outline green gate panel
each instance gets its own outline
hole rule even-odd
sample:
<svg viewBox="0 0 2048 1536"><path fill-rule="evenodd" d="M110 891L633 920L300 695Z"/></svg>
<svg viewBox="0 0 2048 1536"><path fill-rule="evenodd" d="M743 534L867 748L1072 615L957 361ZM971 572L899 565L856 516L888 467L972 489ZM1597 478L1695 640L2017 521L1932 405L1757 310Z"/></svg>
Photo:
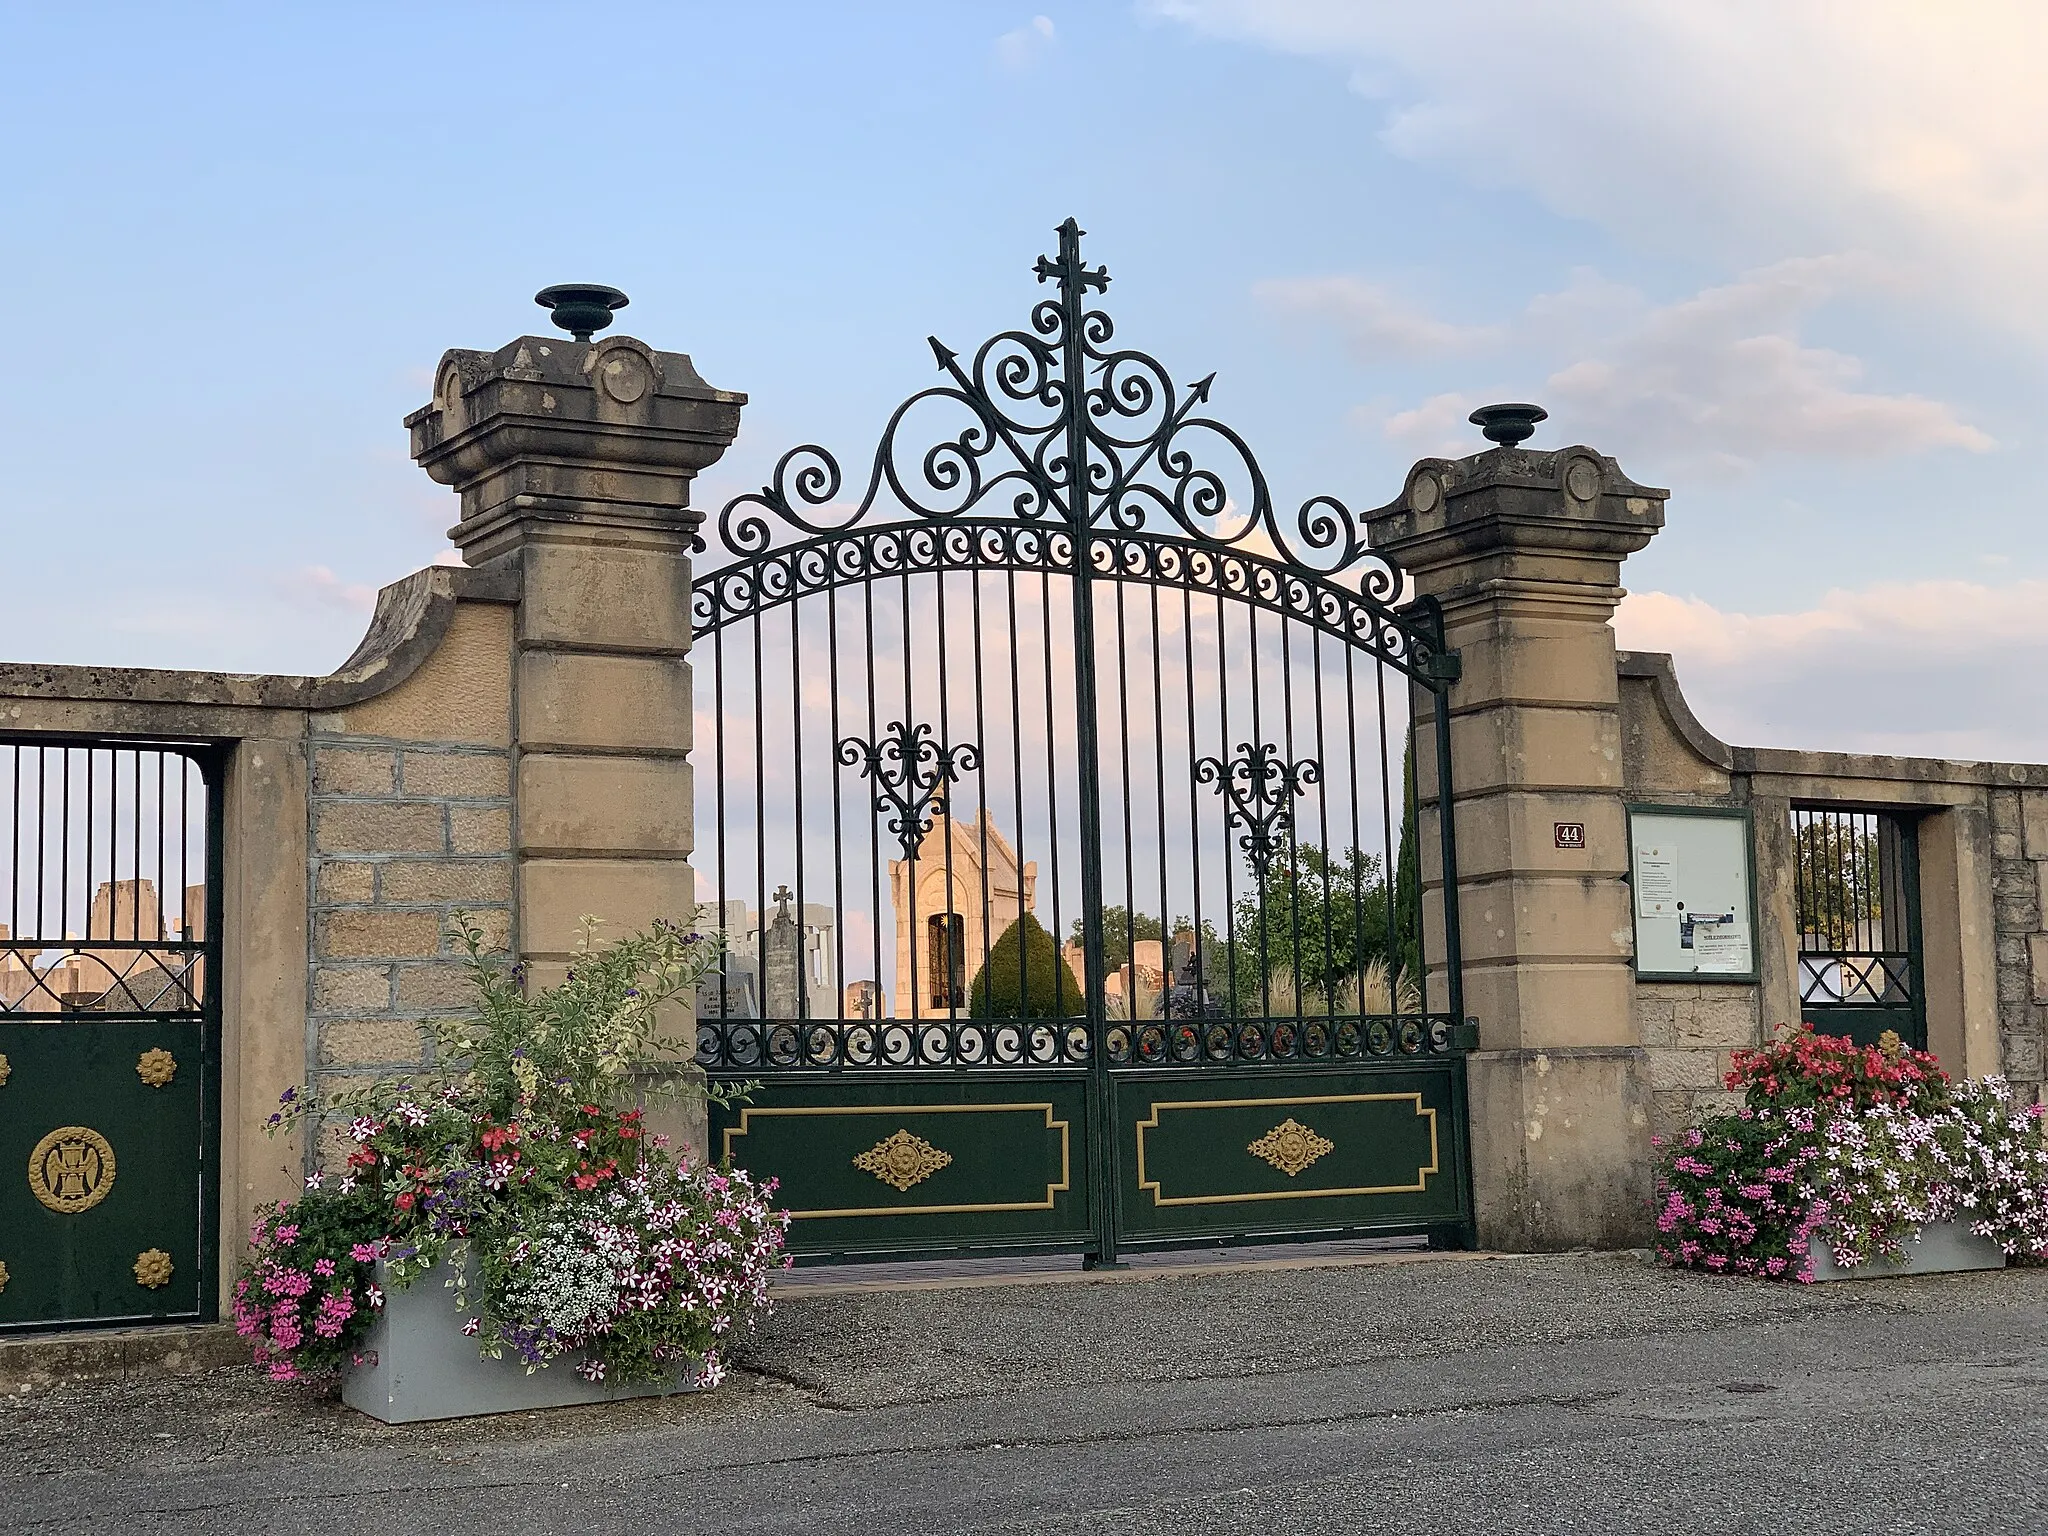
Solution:
<svg viewBox="0 0 2048 1536"><path fill-rule="evenodd" d="M1886 1031L1897 1033L1906 1046L1925 1050L1925 1030L1919 1010L1911 1003L1897 1006L1868 1006L1842 1005L1805 1008L1801 1018L1819 1033L1842 1037L1860 1046L1876 1046Z"/></svg>
<svg viewBox="0 0 2048 1536"><path fill-rule="evenodd" d="M778 1178L777 1203L794 1214L789 1246L802 1257L1076 1247L1089 1233L1085 1074L1007 1071L987 1074L781 1074L753 1087L748 1102L712 1111L712 1153L757 1176Z"/></svg>
<svg viewBox="0 0 2048 1536"><path fill-rule="evenodd" d="M1288 1236L1347 1231L1406 1231L1459 1224L1467 1218L1461 1057L1443 1065L1355 1073L1289 1070L1114 1074L1121 1177L1119 1231L1134 1244L1203 1237Z"/></svg>
<svg viewBox="0 0 2048 1536"><path fill-rule="evenodd" d="M8 1275L0 1294L0 1328L88 1322L162 1321L199 1318L210 1314L212 1256L203 1221L211 1026L199 1020L81 1022L66 1014L60 1022L0 1023L0 1054L6 1057L5 1083L0 1085L0 1259ZM153 1085L140 1070L150 1052L163 1052L146 1063L152 1077L171 1067L168 1080ZM165 1278L163 1285L145 1286L143 1278Z"/></svg>

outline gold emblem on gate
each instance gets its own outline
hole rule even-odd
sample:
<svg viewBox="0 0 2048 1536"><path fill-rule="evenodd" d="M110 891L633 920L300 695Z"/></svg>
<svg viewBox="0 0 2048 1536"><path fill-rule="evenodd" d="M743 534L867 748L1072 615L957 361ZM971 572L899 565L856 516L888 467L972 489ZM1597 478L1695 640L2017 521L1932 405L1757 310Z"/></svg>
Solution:
<svg viewBox="0 0 2048 1536"><path fill-rule="evenodd" d="M174 1266L170 1256L161 1249L151 1248L141 1253L133 1265L133 1270L138 1284L144 1288L157 1289L168 1285L174 1272Z"/></svg>
<svg viewBox="0 0 2048 1536"><path fill-rule="evenodd" d="M66 1126L50 1132L37 1143L28 1160L28 1180L32 1193L45 1207L63 1214L76 1214L91 1208L106 1197L116 1177L116 1160L113 1148L99 1132L83 1126Z"/></svg>
<svg viewBox="0 0 2048 1536"><path fill-rule="evenodd" d="M8 1267L4 1261L0 1261L0 1292L4 1292L8 1282L11 1277Z"/></svg>
<svg viewBox="0 0 2048 1536"><path fill-rule="evenodd" d="M161 1087L169 1083L175 1075L177 1068L176 1060L169 1051L159 1048L154 1048L140 1055L136 1070L142 1082L151 1087Z"/></svg>
<svg viewBox="0 0 2048 1536"><path fill-rule="evenodd" d="M1309 1166L1334 1149L1334 1143L1289 1117L1267 1134L1249 1144L1247 1150L1291 1178L1297 1176Z"/></svg>
<svg viewBox="0 0 2048 1536"><path fill-rule="evenodd" d="M900 1129L866 1152L852 1159L854 1166L872 1175L901 1192L905 1192L951 1163L953 1157L905 1129Z"/></svg>
<svg viewBox="0 0 2048 1536"><path fill-rule="evenodd" d="M11 1065L5 1053L0 1053L0 1085L4 1087L11 1073Z"/></svg>

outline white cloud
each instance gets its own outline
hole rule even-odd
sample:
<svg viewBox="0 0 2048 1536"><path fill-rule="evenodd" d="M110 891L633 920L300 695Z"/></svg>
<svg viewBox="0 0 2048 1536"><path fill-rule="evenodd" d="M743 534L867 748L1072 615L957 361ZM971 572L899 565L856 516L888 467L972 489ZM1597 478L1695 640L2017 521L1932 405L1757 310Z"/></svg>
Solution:
<svg viewBox="0 0 2048 1536"><path fill-rule="evenodd" d="M1806 345L1799 336L1802 316L1838 293L1888 281L1887 271L1865 257L1844 255L1781 261L1667 306L1653 307L1628 290L1585 276L1564 292L1537 298L1507 336L1549 370L1537 395L1567 440L1592 441L1620 455L1701 470L1738 470L1764 459L1801 456L1859 460L1945 448L1987 451L1993 441L1944 403L1920 395L1873 392L1862 387L1865 365L1852 355ZM1465 417L1480 395L1443 394L1384 418L1382 430L1418 453L1472 451Z"/></svg>
<svg viewBox="0 0 2048 1536"><path fill-rule="evenodd" d="M1561 213L1598 222L1630 241L1754 264L1796 249L1884 249L1994 327L2048 339L2048 307L2037 274L2048 261L2048 113L2040 108L2040 81L2048 72L2048 8L2028 0L1933 6L1921 0L1744 0L1688 6L1641 0L1576 0L1571 6L1447 0L1424 7L1339 0L1149 0L1149 9L1214 35L1329 59L1349 69L1353 89L1383 104L1378 138L1396 154L1453 169L1479 184L1524 190Z"/></svg>
<svg viewBox="0 0 2048 1536"><path fill-rule="evenodd" d="M1753 614L1723 611L1700 599L1656 591L1629 594L1614 618L1618 641L1624 648L1672 652L1691 707L1710 731L1735 744L1999 760L2048 761L2048 581L2030 580L1998 585L1942 579L1827 592L1815 607L1799 612Z"/></svg>
<svg viewBox="0 0 2048 1536"><path fill-rule="evenodd" d="M994 46L999 63L1012 70L1027 69L1036 64L1056 43L1056 29L1050 17L1040 14L1032 17L1028 23L998 37Z"/></svg>
<svg viewBox="0 0 2048 1536"><path fill-rule="evenodd" d="M1384 287L1354 276L1329 276L1259 280L1254 285L1254 296L1277 311L1329 324L1360 359L1430 357L1498 344L1503 334L1498 327L1456 325L1444 322L1400 301Z"/></svg>
<svg viewBox="0 0 2048 1536"><path fill-rule="evenodd" d="M346 582L325 565L309 565L277 577L274 583L281 596L294 601L310 601L323 607L354 612L369 612L374 606L377 588L367 584Z"/></svg>

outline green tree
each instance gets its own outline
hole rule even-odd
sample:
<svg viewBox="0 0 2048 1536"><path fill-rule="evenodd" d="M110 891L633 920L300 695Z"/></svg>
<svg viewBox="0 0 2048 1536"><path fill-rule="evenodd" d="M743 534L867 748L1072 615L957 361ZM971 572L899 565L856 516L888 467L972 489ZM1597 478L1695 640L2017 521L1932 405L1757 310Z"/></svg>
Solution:
<svg viewBox="0 0 2048 1536"><path fill-rule="evenodd" d="M970 989L968 1013L973 1018L1079 1017L1085 1014L1081 988L1066 964L1053 937L1033 915L1026 913L1000 935Z"/></svg>
<svg viewBox="0 0 2048 1536"><path fill-rule="evenodd" d="M1102 914L1105 972L1114 972L1132 959L1134 941L1161 940L1164 936L1164 928L1160 920L1144 912L1132 913L1123 904L1103 907ZM1070 925L1070 942L1081 944L1084 938L1084 920L1077 916ZM1183 918L1177 928L1187 926Z"/></svg>
<svg viewBox="0 0 2048 1536"><path fill-rule="evenodd" d="M1388 956L1387 895L1380 858L1350 847L1338 858L1319 846L1301 845L1272 859L1262 887L1252 875L1253 890L1237 902L1233 912L1235 945L1230 973L1231 992L1239 1012L1261 1013L1274 979L1281 979L1281 989L1272 999L1275 1010L1291 1012L1295 1003L1312 995L1327 1002L1372 961ZM1347 1006L1340 995L1334 1005L1341 1011Z"/></svg>
<svg viewBox="0 0 2048 1536"><path fill-rule="evenodd" d="M1421 900L1417 803L1414 763L1414 740L1412 728L1404 752L1402 790L1402 816L1394 883L1395 925L1397 953L1391 959L1392 970L1412 977L1419 986L1423 974L1420 946L1421 922Z"/></svg>
<svg viewBox="0 0 2048 1536"><path fill-rule="evenodd" d="M1854 950L1883 948L1880 850L1877 836L1846 816L1816 815L1795 828L1799 922L1811 946L1826 950Z"/></svg>

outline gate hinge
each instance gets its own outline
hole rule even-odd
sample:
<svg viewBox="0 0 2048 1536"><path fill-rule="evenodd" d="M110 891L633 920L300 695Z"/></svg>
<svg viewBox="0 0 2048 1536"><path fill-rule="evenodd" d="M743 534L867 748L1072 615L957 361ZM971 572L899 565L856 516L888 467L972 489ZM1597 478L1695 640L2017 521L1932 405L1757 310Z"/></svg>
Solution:
<svg viewBox="0 0 2048 1536"><path fill-rule="evenodd" d="M1454 1050L1469 1051L1478 1049L1480 1042L1478 1020L1469 1018L1462 1023L1453 1026L1451 1033L1451 1045Z"/></svg>
<svg viewBox="0 0 2048 1536"><path fill-rule="evenodd" d="M1449 683L1458 681L1462 675L1462 655L1454 649L1426 655L1422 660L1420 669L1423 676L1430 681Z"/></svg>

